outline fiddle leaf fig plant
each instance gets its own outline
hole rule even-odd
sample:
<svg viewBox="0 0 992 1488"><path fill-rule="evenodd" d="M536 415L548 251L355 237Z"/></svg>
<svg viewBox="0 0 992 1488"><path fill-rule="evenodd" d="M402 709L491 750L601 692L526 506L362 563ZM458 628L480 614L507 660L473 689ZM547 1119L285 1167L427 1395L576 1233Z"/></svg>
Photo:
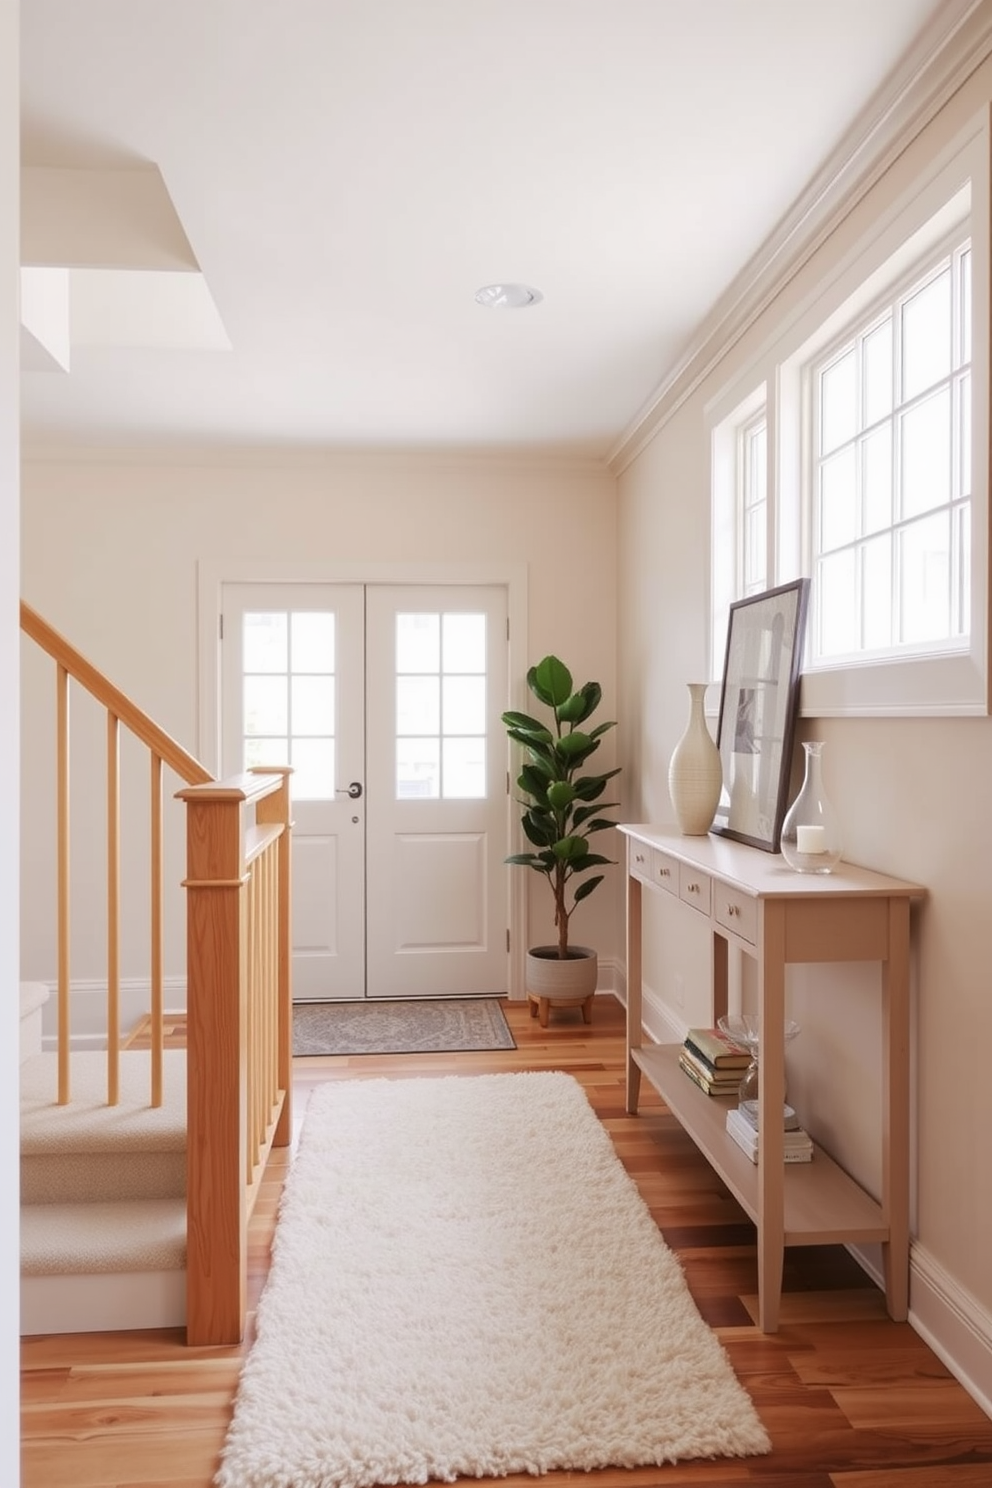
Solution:
<svg viewBox="0 0 992 1488"><path fill-rule="evenodd" d="M608 780L620 773L619 767L600 774L581 773L587 760L599 747L602 735L615 726L615 721L603 722L588 730L582 727L601 703L602 686L590 681L575 691L571 671L558 657L549 654L527 673L528 689L551 713L548 723L520 712L508 711L501 716L509 738L522 745L528 757L516 781L522 796L522 829L534 850L510 855L505 862L529 867L546 877L553 897L559 959L569 958L569 919L576 905L592 893L605 876L601 873L573 884L573 879L615 861L590 849L589 838L616 823L598 813L616 807L617 802L599 803Z"/></svg>

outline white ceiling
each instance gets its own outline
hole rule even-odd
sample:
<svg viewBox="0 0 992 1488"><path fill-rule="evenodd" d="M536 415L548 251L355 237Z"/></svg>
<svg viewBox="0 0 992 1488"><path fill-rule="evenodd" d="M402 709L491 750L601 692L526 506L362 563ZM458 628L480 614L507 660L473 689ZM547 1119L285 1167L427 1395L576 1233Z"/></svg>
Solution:
<svg viewBox="0 0 992 1488"><path fill-rule="evenodd" d="M123 247L115 267L149 273L140 285L173 335L160 335L110 278L94 300L91 275L79 275L76 317L70 307L70 369L23 372L24 443L332 447L509 449L606 458L720 296L771 232L929 22L939 29L961 17L966 0L392 0L21 0L23 163L103 173L158 170L191 251L185 281L219 317L204 348L152 271L168 251L161 241ZM510 278L540 287L543 303L524 312L483 310L472 299L477 287ZM32 261L107 269L81 248L56 213L56 249ZM22 213L25 246L36 224L30 203Z"/></svg>

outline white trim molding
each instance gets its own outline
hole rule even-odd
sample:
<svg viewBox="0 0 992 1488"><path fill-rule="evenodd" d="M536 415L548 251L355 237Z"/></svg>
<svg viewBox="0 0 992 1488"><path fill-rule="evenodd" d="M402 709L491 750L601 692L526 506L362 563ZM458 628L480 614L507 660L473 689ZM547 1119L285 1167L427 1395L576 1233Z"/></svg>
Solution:
<svg viewBox="0 0 992 1488"><path fill-rule="evenodd" d="M107 1007L107 984L105 978L73 979L70 984L70 1046L74 1051L106 1049ZM151 989L149 978L122 978L120 982L120 1026L126 1034L149 1010L151 1003ZM48 1053L57 1050L57 981L49 979L43 982L50 994L42 1009L42 1051ZM186 1009L186 976L163 977L163 997L171 1012Z"/></svg>
<svg viewBox="0 0 992 1488"><path fill-rule="evenodd" d="M922 1245L915 1243L911 1247L910 1270L910 1323L982 1409L992 1418L992 1314L948 1273Z"/></svg>

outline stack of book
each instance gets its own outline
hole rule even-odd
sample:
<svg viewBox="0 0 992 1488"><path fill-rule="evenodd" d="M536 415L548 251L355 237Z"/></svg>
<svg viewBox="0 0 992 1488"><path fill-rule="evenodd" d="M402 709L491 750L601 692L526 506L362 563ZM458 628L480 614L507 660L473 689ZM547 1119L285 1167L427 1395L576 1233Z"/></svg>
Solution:
<svg viewBox="0 0 992 1488"><path fill-rule="evenodd" d="M745 1072L750 1063L750 1055L720 1030L716 1029L689 1029L680 1053L680 1066L696 1085L710 1095L735 1095Z"/></svg>
<svg viewBox="0 0 992 1488"><path fill-rule="evenodd" d="M758 1160L759 1141L756 1115L746 1108L736 1107L728 1111L726 1123L728 1133L755 1164ZM811 1139L795 1120L787 1115L783 1137L785 1163L810 1162L813 1156L813 1144Z"/></svg>

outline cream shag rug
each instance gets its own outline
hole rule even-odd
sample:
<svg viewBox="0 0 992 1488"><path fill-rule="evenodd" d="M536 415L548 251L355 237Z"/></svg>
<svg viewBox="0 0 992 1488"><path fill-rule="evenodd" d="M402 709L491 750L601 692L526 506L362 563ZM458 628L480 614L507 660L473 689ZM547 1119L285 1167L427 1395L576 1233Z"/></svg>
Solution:
<svg viewBox="0 0 992 1488"><path fill-rule="evenodd" d="M217 1484L222 1488L344 1488L553 1470L658 1464L693 1457L741 1456L769 1451L769 1440L720 1343L699 1316L673 1257L576 1080L561 1072L329 1083L314 1090L281 1204L270 1276L258 1309L257 1338L244 1366Z"/></svg>

